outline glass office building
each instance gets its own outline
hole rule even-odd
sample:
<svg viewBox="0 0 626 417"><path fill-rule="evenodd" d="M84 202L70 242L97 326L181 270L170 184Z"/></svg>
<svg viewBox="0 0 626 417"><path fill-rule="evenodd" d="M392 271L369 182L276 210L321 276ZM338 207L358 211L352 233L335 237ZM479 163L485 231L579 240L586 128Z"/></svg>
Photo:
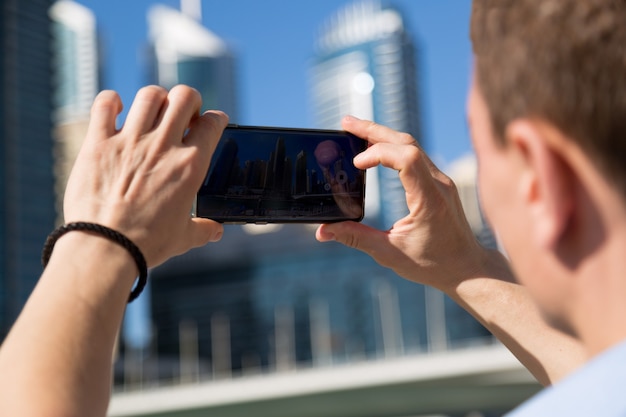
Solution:
<svg viewBox="0 0 626 417"><path fill-rule="evenodd" d="M48 0L1 0L0 5L0 81L0 339L4 338L39 277L41 273L41 250L46 237L55 224L52 125L50 116L52 109L50 22L48 10L52 2Z"/></svg>
<svg viewBox="0 0 626 417"><path fill-rule="evenodd" d="M334 243L320 244L314 240L314 228L300 225L286 225L275 231L253 235L238 226L228 226L224 238L220 243L197 249L152 271L152 310L157 332L155 336L158 356L195 361L206 372L242 373L266 369L286 370L298 367L350 362L427 350L429 341L427 332L424 289L401 279L379 266L367 256ZM185 343L194 343L198 356L185 358ZM185 340L185 328L193 328L193 340Z"/></svg>

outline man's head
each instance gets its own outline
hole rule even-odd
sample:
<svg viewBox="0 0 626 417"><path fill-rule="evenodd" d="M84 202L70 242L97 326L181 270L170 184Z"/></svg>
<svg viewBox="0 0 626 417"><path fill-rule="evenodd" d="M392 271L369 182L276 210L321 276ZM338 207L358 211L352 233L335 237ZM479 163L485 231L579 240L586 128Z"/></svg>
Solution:
<svg viewBox="0 0 626 417"><path fill-rule="evenodd" d="M578 143L590 156L600 171L618 187L626 200L626 0L474 0L471 21L471 35L475 56L476 81L490 112L495 137L503 141L506 124L519 117L533 117L543 119L551 123Z"/></svg>
<svg viewBox="0 0 626 417"><path fill-rule="evenodd" d="M585 286L589 283L598 284L598 276L608 276L605 261L621 250L607 250L610 235L620 230L622 242L626 232L626 159L626 0L473 0L471 34L475 57L474 77L468 103L470 125L479 163L479 187L486 215L499 234L520 280L527 287L550 322L573 334L581 332L581 300L589 294ZM613 269L623 271L623 263Z"/></svg>

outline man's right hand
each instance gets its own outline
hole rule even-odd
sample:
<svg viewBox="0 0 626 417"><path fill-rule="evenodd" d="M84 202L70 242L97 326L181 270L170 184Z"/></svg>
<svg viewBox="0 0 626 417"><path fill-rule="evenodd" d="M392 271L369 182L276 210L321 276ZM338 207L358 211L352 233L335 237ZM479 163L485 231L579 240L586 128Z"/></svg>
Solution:
<svg viewBox="0 0 626 417"><path fill-rule="evenodd" d="M411 136L374 123L349 116L343 119L342 125L344 129L369 142L371 146L354 159L354 165L363 170L380 165L397 170L405 191L409 214L396 222L389 231L380 231L359 223L347 222L321 225L315 235L319 241L334 240L367 253L381 265L391 268L399 275L411 280L445 290L452 288L461 281L479 272L489 253L477 242L467 221L454 183L435 166Z"/></svg>
<svg viewBox="0 0 626 417"><path fill-rule="evenodd" d="M563 377L585 360L585 353L578 341L548 326L525 288L516 283L507 260L498 250L486 250L476 240L466 219L454 183L433 164L411 136L367 121L346 117L342 123L344 129L368 141L372 145L354 159L357 168L365 169L380 165L397 170L405 191L409 214L395 223L389 231L377 230L360 223L348 222L320 225L316 235L319 241L334 240L367 253L380 264L390 268L404 278L440 289L489 329L530 371L544 386Z"/></svg>

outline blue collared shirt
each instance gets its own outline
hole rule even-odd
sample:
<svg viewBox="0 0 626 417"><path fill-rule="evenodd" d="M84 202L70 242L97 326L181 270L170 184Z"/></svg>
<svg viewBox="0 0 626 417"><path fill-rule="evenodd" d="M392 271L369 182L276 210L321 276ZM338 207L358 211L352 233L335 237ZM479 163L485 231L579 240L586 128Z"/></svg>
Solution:
<svg viewBox="0 0 626 417"><path fill-rule="evenodd" d="M626 340L598 355L582 367L561 381L550 387L545 389L513 411L507 417L616 417L626 417Z"/></svg>

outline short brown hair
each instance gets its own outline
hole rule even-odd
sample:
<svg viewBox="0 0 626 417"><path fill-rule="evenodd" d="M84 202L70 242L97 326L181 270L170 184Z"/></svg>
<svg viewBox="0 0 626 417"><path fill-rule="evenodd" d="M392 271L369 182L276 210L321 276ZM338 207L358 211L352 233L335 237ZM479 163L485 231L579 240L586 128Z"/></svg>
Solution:
<svg viewBox="0 0 626 417"><path fill-rule="evenodd" d="M476 61L476 79L490 112L495 135L502 141L507 124L517 117L537 117L550 122L578 143L589 155L601 172L626 195L626 0L473 0L471 35Z"/></svg>

